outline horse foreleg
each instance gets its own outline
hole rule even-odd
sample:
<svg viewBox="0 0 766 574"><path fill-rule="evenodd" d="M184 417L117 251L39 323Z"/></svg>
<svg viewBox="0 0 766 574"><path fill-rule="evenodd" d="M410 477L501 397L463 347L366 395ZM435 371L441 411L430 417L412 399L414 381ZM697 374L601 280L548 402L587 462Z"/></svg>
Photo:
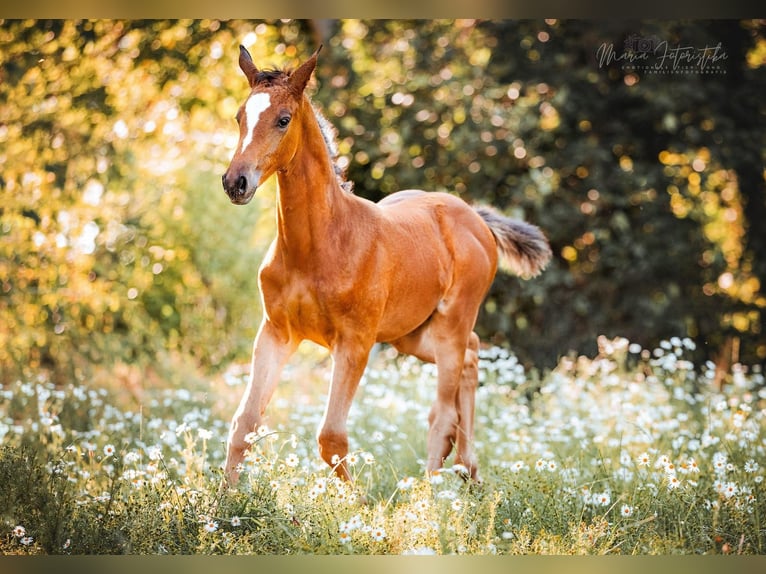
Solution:
<svg viewBox="0 0 766 574"><path fill-rule="evenodd" d="M346 480L351 480L345 460L348 450L347 416L361 377L365 369L371 345L353 344L355 345L338 345L332 354L333 362L332 377L328 399L323 419L318 434L318 443L320 455L325 462L333 468L338 476Z"/></svg>
<svg viewBox="0 0 766 574"><path fill-rule="evenodd" d="M264 320L256 337L253 350L250 377L245 391L232 420L227 445L227 456L224 468L224 479L230 487L236 485L241 471L241 465L246 451L249 445L245 437L260 426L266 407L271 398L279 380L284 364L295 349L295 345L281 336L268 320Z"/></svg>

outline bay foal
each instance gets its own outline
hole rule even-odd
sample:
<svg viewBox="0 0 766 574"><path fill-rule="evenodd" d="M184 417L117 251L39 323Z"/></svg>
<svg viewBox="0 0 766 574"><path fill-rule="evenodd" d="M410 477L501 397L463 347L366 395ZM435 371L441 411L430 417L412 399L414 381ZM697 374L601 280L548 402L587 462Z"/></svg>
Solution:
<svg viewBox="0 0 766 574"><path fill-rule="evenodd" d="M456 463L464 465L473 478L478 478L476 457L472 448L479 340L473 329L481 303L495 277L499 251L510 269L523 276L538 275L551 256L548 242L537 227L505 217L489 207L473 208L452 194L411 190L395 193L376 204L352 194L334 162L336 153L325 121L303 93L317 62L318 50L293 72L257 69L245 47L240 47L239 66L249 82L250 94L238 113L239 143L222 181L227 195L235 205L247 205L262 183L277 173L277 234L260 268L259 277L264 316L255 341L249 382L231 423L224 473L229 485L236 485L247 446L246 435L258 428L286 361L302 340L310 340L330 350L333 366L328 400L317 438L321 456L342 478L350 479L344 458L348 451L347 416L371 349L376 342L388 342L400 351L437 364L438 378L435 401L430 412L427 442L427 471L439 469L454 446Z"/></svg>

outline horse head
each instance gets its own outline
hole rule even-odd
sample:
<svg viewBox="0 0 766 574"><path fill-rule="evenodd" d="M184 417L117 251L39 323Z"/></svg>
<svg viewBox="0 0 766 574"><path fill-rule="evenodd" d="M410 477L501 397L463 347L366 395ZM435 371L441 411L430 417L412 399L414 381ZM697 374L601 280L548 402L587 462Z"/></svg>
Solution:
<svg viewBox="0 0 766 574"><path fill-rule="evenodd" d="M253 197L258 187L276 171L284 169L294 155L299 142L299 117L307 104L303 93L316 65L319 49L305 62L292 72L277 70L258 70L247 49L240 45L239 66L247 79L252 92L238 110L236 117L240 132L238 145L228 168L222 177L223 187L232 202L238 205L247 204Z"/></svg>

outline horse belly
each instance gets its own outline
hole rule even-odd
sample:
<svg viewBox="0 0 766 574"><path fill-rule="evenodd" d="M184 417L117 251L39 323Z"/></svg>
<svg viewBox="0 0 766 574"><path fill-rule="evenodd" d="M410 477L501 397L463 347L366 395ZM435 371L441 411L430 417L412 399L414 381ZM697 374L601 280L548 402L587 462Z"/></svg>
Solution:
<svg viewBox="0 0 766 574"><path fill-rule="evenodd" d="M376 338L380 341L390 341L401 337L411 332L424 323L436 310L450 282L451 262L441 249L427 249L422 242L414 241L410 235L407 241L403 238L397 243L400 249L408 241L412 241L408 256L400 259L393 267L393 277Z"/></svg>

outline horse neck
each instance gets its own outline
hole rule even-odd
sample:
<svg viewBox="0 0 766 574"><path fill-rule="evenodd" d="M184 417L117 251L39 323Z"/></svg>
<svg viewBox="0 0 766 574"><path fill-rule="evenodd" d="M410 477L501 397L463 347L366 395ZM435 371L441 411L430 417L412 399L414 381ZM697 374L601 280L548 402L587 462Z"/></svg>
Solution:
<svg viewBox="0 0 766 574"><path fill-rule="evenodd" d="M316 265L316 258L311 256L324 244L331 230L339 226L344 218L337 216L346 202L345 194L338 184L325 142L309 102L304 98L299 129L300 140L295 154L288 165L278 172L277 219L277 240L285 255L298 262L302 261L309 265Z"/></svg>

